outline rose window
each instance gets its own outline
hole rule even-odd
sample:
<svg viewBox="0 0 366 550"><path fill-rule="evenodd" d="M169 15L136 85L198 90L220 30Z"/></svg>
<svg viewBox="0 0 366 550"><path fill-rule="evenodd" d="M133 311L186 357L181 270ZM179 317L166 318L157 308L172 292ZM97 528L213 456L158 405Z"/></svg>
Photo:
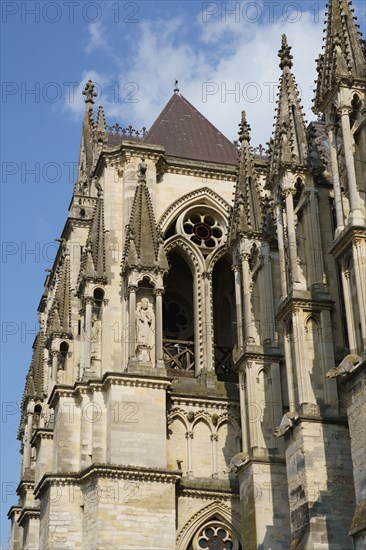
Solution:
<svg viewBox="0 0 366 550"><path fill-rule="evenodd" d="M202 527L195 536L189 548L193 550L205 549L210 550L239 550L240 546L238 540L232 534L230 529L220 522L211 522Z"/></svg>
<svg viewBox="0 0 366 550"><path fill-rule="evenodd" d="M218 246L222 241L224 232L222 226L216 218L208 212L195 210L195 211L189 213L184 217L183 226L183 231L190 239L193 242L197 245L203 248L212 249Z"/></svg>

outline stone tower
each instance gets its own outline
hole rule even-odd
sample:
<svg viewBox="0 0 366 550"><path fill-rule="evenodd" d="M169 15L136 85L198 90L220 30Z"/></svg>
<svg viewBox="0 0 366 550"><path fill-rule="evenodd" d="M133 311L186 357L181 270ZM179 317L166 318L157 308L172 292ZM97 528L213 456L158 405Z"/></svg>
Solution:
<svg viewBox="0 0 366 550"><path fill-rule="evenodd" d="M242 113L237 146L229 141L182 96L178 87L148 132L107 125L102 107L95 113L94 83L87 82L78 175L58 252L38 308L40 330L33 344L33 357L25 384L19 433L22 458L19 503L10 509L12 550L113 549L197 550L201 548L237 550L269 549L342 550L366 547L365 407L366 347L366 58L351 8L346 0L329 0L324 51L319 59L314 110L319 119L306 125L293 71L293 56L284 34L280 51L279 91L274 132L268 151L252 148L246 113Z"/></svg>

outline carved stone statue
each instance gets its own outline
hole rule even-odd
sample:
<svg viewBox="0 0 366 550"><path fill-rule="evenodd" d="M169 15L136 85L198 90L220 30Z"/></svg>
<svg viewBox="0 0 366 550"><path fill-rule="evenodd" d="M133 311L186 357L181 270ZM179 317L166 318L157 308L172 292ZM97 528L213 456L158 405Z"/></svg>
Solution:
<svg viewBox="0 0 366 550"><path fill-rule="evenodd" d="M230 473L232 472L237 473L239 469L243 466L248 462L249 462L249 459L245 453L241 452L240 452L235 455L232 458L227 469L224 473Z"/></svg>
<svg viewBox="0 0 366 550"><path fill-rule="evenodd" d="M345 357L337 367L332 368L328 371L326 375L328 379L335 378L339 376L343 376L354 371L361 363L363 359L358 355L354 354L350 354Z"/></svg>
<svg viewBox="0 0 366 550"><path fill-rule="evenodd" d="M274 437L277 438L284 436L287 431L292 428L297 417L296 413L290 411L284 414L281 420L280 426L276 428L275 429L274 433Z"/></svg>
<svg viewBox="0 0 366 550"><path fill-rule="evenodd" d="M140 302L137 305L136 311L137 335L137 355L140 362L151 362L151 350L154 344L154 314L152 306L148 298L142 298Z"/></svg>

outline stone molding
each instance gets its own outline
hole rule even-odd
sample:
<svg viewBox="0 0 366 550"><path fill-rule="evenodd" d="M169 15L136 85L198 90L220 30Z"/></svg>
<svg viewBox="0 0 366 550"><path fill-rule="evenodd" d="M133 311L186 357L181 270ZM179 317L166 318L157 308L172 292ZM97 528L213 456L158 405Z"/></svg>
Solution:
<svg viewBox="0 0 366 550"><path fill-rule="evenodd" d="M35 431L31 439L31 446L35 446L37 444L37 440L48 439L48 440L52 440L54 435L53 429L44 428L40 428L36 430Z"/></svg>
<svg viewBox="0 0 366 550"><path fill-rule="evenodd" d="M33 519L39 519L40 517L40 509L34 508L24 508L21 513L18 519L18 524L23 527L26 520Z"/></svg>
<svg viewBox="0 0 366 550"><path fill-rule="evenodd" d="M346 226L333 243L329 251L335 258L341 257L351 249L353 244L355 244L360 240L366 240L366 228L359 226Z"/></svg>
<svg viewBox="0 0 366 550"><path fill-rule="evenodd" d="M96 390L101 391L105 391L112 385L120 386L139 387L149 388L153 389L166 390L170 387L171 379L158 377L154 378L150 376L146 377L141 375L135 376L131 374L106 372L101 379L95 380L91 379L86 382L76 382L72 387L68 386L58 385L54 387L50 396L48 403L51 408L55 407L57 400L61 397L66 397L73 398L89 392L91 393Z"/></svg>
<svg viewBox="0 0 366 550"><path fill-rule="evenodd" d="M239 399L236 401L222 398L222 399L208 397L206 398L200 396L196 398L193 396L181 396L171 395L171 399L174 409L174 405L194 406L196 407L211 408L220 409L225 411L231 409L239 410L240 406Z"/></svg>
<svg viewBox="0 0 366 550"><path fill-rule="evenodd" d="M141 467L137 468L126 466L119 466L94 464L89 467L75 474L58 474L46 473L39 482L34 490L35 498L40 498L44 490L51 486L62 486L77 485L94 478L115 479L119 479L131 481L136 481L166 483L176 484L183 472L177 471L160 470Z"/></svg>

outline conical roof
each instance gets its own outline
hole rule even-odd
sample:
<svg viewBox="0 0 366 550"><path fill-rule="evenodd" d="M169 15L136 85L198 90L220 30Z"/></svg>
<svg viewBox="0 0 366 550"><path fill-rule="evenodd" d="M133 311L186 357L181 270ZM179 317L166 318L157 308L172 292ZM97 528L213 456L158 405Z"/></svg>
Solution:
<svg viewBox="0 0 366 550"><path fill-rule="evenodd" d="M237 153L235 145L228 139L199 112L189 101L176 91L170 99L143 139L144 142L163 146L167 155L193 160L235 165L237 160Z"/></svg>

